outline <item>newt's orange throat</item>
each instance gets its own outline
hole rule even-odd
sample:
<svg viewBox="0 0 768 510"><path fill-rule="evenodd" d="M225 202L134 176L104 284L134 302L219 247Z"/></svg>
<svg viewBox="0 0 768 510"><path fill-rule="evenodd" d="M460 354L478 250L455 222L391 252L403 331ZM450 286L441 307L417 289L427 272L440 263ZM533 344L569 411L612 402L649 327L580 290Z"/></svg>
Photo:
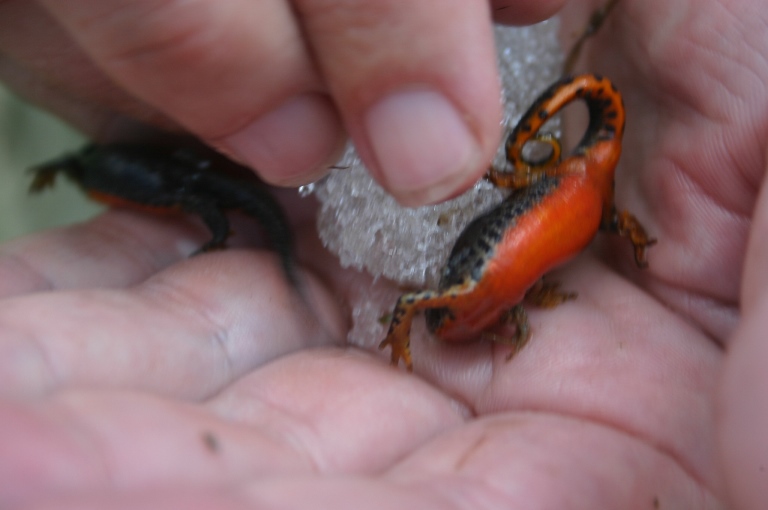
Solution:
<svg viewBox="0 0 768 510"><path fill-rule="evenodd" d="M396 304L388 333L379 348L392 347L391 360L395 366L401 360L411 370L410 339L411 324L416 312L424 310L428 329L440 339L448 341L474 340L501 322L515 324L518 330L511 339L487 334L492 340L512 344L517 351L529 339L529 327L521 301L527 296L537 305L553 306L573 298L576 294L560 292L555 286L540 283L543 275L582 251L600 229L628 238L633 245L637 266L646 267L646 248L655 243L632 214L617 210L614 203L614 171L620 155L625 116L621 95L610 81L597 75L588 74L563 79L549 87L525 113L509 136L505 146L507 158L513 169L510 173L491 168L487 176L495 185L514 190L499 206L474 220L459 237L442 272L438 290L428 290L402 295ZM564 107L575 100L584 100L589 110L589 123L581 140L566 159L559 161L559 142L537 132L545 122ZM523 156L523 147L533 139L553 146L552 156L542 163L532 163Z"/></svg>

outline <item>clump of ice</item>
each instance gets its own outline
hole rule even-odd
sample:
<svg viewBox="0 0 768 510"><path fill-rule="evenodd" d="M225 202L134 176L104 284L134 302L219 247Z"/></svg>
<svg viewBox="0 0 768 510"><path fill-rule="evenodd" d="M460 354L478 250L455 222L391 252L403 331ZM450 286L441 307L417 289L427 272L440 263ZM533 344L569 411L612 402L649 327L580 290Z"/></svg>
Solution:
<svg viewBox="0 0 768 510"><path fill-rule="evenodd" d="M322 205L318 220L318 230L323 243L339 257L342 266L365 270L377 279L383 277L405 287L433 288L437 286L440 271L457 237L472 219L499 203L504 194L483 179L462 195L444 203L415 209L402 207L372 179L351 146L331 174L314 188ZM550 20L530 27L496 27L496 39L505 110L504 122L508 132L543 89L559 77L562 64L562 54L557 38L558 20ZM372 288L367 292L359 292L357 301L352 303L354 324L348 341L360 345L371 345L383 336L386 328L379 319L390 310L399 292L394 285L387 288ZM502 143L494 163L502 167L505 161Z"/></svg>

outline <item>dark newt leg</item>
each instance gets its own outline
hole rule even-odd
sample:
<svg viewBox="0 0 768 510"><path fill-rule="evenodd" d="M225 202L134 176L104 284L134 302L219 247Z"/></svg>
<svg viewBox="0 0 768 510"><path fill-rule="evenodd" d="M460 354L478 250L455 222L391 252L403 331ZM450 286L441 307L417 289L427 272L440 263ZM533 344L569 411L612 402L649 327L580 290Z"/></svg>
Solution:
<svg viewBox="0 0 768 510"><path fill-rule="evenodd" d="M271 243L273 249L279 256L287 281L294 287L298 288L300 284L297 273L294 249L293 231L283 209L268 188L252 179L232 179L214 172L205 172L196 182L195 195L204 197L211 195L217 198L215 202L219 209L229 211L239 211L259 222Z"/></svg>
<svg viewBox="0 0 768 510"><path fill-rule="evenodd" d="M53 186L59 172L63 170L62 166L58 164L58 160L50 164L45 164L29 169L34 175L29 187L29 193L38 193Z"/></svg>
<svg viewBox="0 0 768 510"><path fill-rule="evenodd" d="M182 207L184 211L192 214L198 215L208 228L212 234L212 238L191 255L196 255L218 249L223 249L226 245L226 241L231 234L229 221L225 213L217 207L211 204L206 204L197 203L193 204L186 204Z"/></svg>

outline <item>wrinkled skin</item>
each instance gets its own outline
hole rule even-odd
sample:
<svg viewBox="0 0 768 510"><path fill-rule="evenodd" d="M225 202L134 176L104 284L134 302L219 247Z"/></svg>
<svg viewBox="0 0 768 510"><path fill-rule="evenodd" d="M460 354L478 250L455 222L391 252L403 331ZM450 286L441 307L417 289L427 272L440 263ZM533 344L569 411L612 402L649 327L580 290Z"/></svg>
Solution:
<svg viewBox="0 0 768 510"><path fill-rule="evenodd" d="M236 249L184 259L205 234L201 227L175 219L158 219L122 211L109 212L88 223L7 243L0 252L0 389L0 503L28 508L562 508L566 509L761 508L766 499L768 347L764 339L768 318L768 197L759 193L764 176L768 120L766 12L759 1L622 0L602 32L590 43L579 66L611 76L624 93L629 120L617 191L619 205L635 211L660 242L650 251L648 271L635 270L626 245L607 242L580 257L557 275L565 288L579 290L579 299L556 309L531 313L534 339L509 363L504 348L481 342L461 347L414 342L415 375L388 366L380 353L336 346L346 327L344 299L360 287L360 277L338 270L330 256L320 256L312 231L312 211L293 207L307 285L321 328L286 286L273 256L265 251ZM564 8L582 19L588 7L575 1ZM241 228L235 243L252 244Z"/></svg>

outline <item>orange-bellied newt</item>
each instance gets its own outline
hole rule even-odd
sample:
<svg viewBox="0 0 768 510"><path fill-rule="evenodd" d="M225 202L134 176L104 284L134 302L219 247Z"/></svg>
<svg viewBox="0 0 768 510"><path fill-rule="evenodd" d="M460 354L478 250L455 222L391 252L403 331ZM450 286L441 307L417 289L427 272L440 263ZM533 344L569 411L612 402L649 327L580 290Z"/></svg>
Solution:
<svg viewBox="0 0 768 510"><path fill-rule="evenodd" d="M473 220L458 238L443 269L438 288L405 294L396 303L388 332L379 348L391 347L391 362L396 366L400 360L411 370L410 337L411 324L416 312L424 310L428 330L443 341L464 341L476 339L502 322L517 326L513 337L489 335L493 340L513 344L515 352L527 342L530 332L525 312L521 304L526 295L539 305L554 306L576 296L558 290L556 285L541 283L543 275L580 253L601 229L628 238L633 245L637 266L646 267L646 248L655 243L633 215L616 209L614 202L614 171L620 156L625 114L622 96L608 79L590 74L562 79L546 89L522 117L507 139L505 156L514 170L506 173L492 168L487 177L496 185L514 189L499 206ZM559 161L559 143L538 132L542 125L557 112L574 100L584 100L589 112L589 123L581 140L565 160ZM552 145L552 155L539 163L530 162L523 153L524 146L532 140Z"/></svg>

